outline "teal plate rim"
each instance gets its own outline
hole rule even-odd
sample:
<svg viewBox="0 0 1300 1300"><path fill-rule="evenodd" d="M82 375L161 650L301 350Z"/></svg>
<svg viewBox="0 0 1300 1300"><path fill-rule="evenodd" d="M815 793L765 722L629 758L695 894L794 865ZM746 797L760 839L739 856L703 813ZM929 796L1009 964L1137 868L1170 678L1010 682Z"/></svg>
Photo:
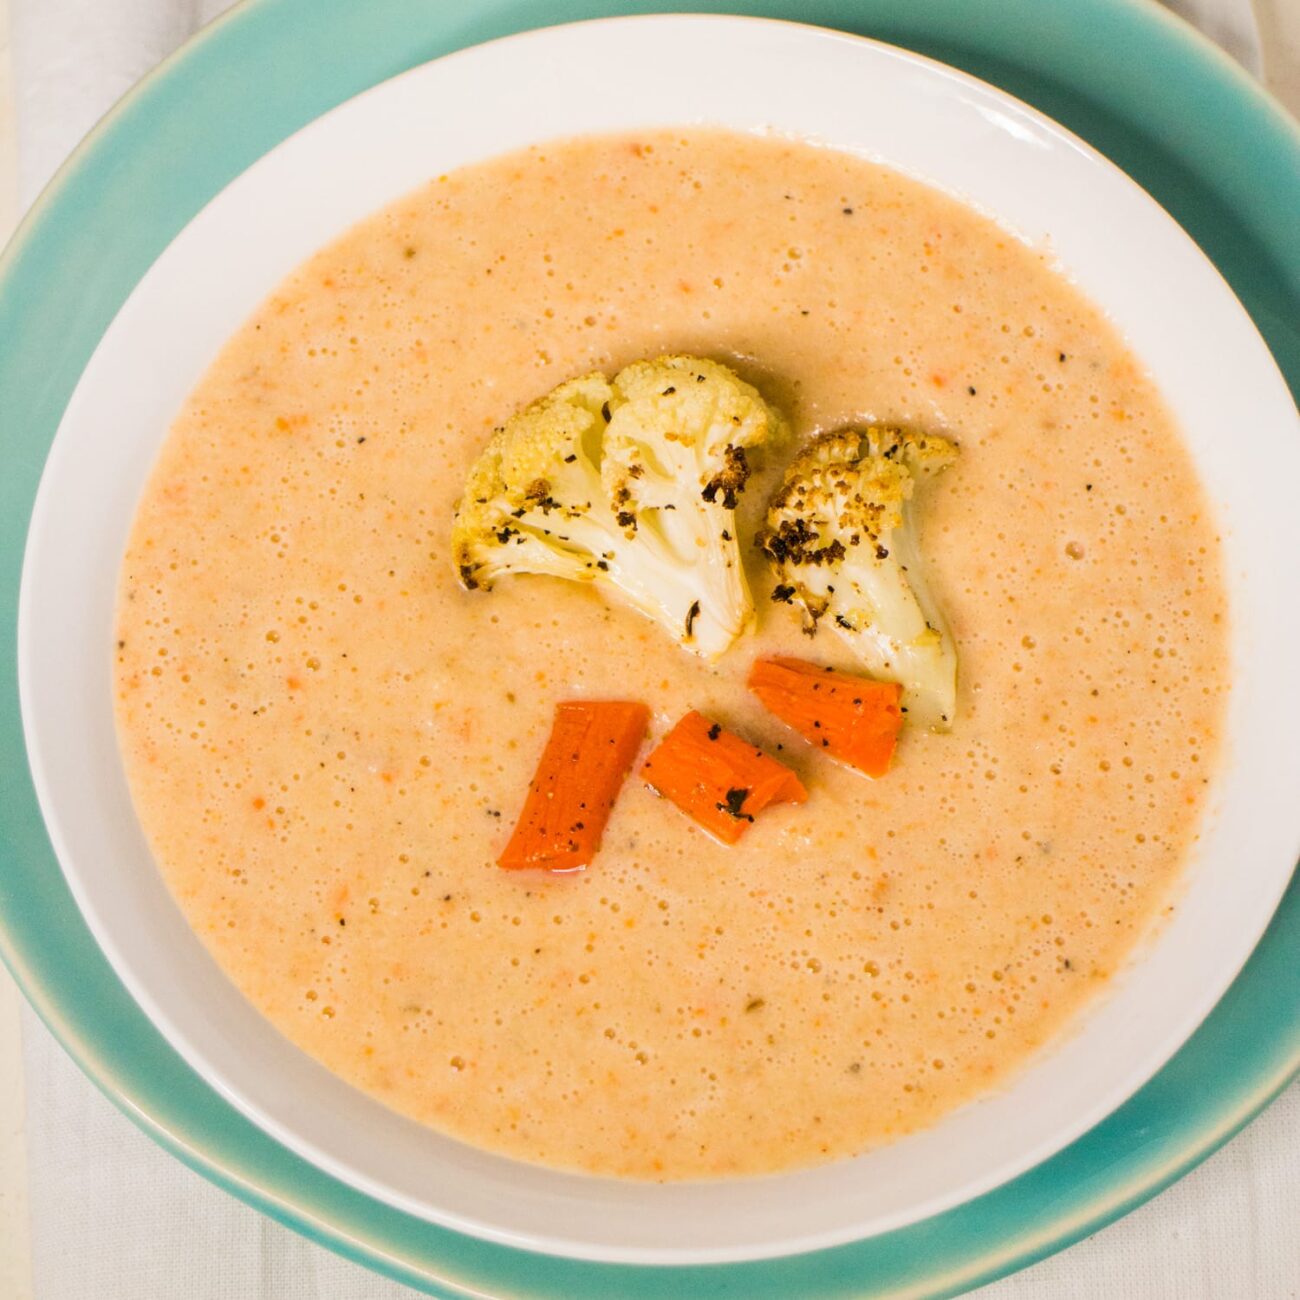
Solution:
<svg viewBox="0 0 1300 1300"><path fill-rule="evenodd" d="M649 0L413 0L246 0L163 63L98 125L39 199L0 259L0 611L9 633L0 644L0 953L38 1013L81 1068L139 1127L192 1168L272 1217L356 1261L436 1296L639 1297L937 1297L958 1294L1062 1249L1150 1198L1228 1140L1300 1072L1300 988L1293 957L1300 944L1300 880L1294 880L1250 961L1208 1019L1158 1075L1117 1111L1064 1151L1006 1185L928 1221L839 1248L764 1262L666 1269L569 1261L484 1243L397 1212L327 1176L265 1136L189 1069L142 1013L108 966L72 900L47 839L26 765L18 703L14 635L20 567L30 511L48 447L81 370L121 303L161 250L206 201L274 144L341 101L394 74L455 49L536 26L666 8ZM673 12L724 12L786 18L875 37L950 63L1012 92L1083 136L1137 179L1177 218L1218 266L1254 318L1295 393L1300 391L1300 252L1293 219L1300 206L1300 129L1234 63L1150 0L984 0L738 0L670 6Z"/></svg>

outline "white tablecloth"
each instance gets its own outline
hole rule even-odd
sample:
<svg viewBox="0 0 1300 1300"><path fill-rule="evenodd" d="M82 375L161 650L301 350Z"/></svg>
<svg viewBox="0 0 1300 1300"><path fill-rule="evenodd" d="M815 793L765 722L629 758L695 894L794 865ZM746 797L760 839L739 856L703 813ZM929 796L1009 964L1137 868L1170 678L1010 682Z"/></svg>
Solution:
<svg viewBox="0 0 1300 1300"><path fill-rule="evenodd" d="M394 1300L415 1295L309 1244L216 1189L161 1152L100 1097L29 1012L24 1021L31 1250L36 1300ZM1149 1205L1079 1246L982 1292L983 1300L1121 1300L1294 1300L1300 1293L1300 1091L1294 1089L1226 1150ZM86 130L124 91L194 30L226 7L228 0L12 0L14 79L18 126L20 200L29 202ZM1247 0L1178 0L1177 7L1256 74L1260 68L1259 35Z"/></svg>

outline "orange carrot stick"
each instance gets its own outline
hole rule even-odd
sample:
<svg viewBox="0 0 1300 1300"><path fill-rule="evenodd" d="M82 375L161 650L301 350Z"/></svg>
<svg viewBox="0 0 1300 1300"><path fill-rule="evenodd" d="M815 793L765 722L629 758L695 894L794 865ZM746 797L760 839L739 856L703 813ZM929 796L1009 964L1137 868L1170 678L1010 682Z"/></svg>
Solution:
<svg viewBox="0 0 1300 1300"><path fill-rule="evenodd" d="M876 778L887 774L902 723L901 686L826 668L797 659L779 657L755 661L747 683L766 708L831 756Z"/></svg>
<svg viewBox="0 0 1300 1300"><path fill-rule="evenodd" d="M646 731L650 712L644 704L620 701L576 701L557 704L552 730L533 779L517 826L497 862L504 869L538 868L558 872L579 870L589 864L600 847L602 835L615 801Z"/></svg>
<svg viewBox="0 0 1300 1300"><path fill-rule="evenodd" d="M640 773L653 790L669 800L709 832L728 844L735 843L764 808L777 802L804 802L808 794L796 774L782 763L696 712L687 712L646 759Z"/></svg>

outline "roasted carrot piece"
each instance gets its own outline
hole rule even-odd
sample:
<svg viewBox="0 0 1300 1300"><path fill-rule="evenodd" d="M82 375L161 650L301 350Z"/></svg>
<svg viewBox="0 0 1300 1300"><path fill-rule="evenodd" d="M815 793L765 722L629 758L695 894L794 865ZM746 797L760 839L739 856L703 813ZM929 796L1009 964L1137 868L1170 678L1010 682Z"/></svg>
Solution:
<svg viewBox="0 0 1300 1300"><path fill-rule="evenodd" d="M735 843L764 808L776 802L804 802L808 794L796 774L782 763L695 711L687 712L646 759L640 774L653 790L668 799L710 833L728 844Z"/></svg>
<svg viewBox="0 0 1300 1300"><path fill-rule="evenodd" d="M603 830L648 726L649 709L641 703L620 701L574 701L558 703L551 731L514 832L497 862L504 869L537 868L556 872L575 871L589 864L600 847Z"/></svg>
<svg viewBox="0 0 1300 1300"><path fill-rule="evenodd" d="M827 754L874 777L884 776L889 768L903 719L900 705L901 687L896 683L880 681L827 668L798 659L779 657L756 660L747 683L766 708Z"/></svg>

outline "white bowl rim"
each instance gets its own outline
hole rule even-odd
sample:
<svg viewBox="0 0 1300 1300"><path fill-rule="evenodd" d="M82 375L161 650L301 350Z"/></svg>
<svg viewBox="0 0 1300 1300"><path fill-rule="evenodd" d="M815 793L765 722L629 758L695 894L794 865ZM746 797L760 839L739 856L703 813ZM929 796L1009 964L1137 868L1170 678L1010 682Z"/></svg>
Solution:
<svg viewBox="0 0 1300 1300"><path fill-rule="evenodd" d="M62 420L34 506L20 596L19 639L20 696L34 782L55 850L80 908L106 955L134 997L186 1060L228 1100L281 1142L339 1178L401 1208L462 1231L515 1246L581 1258L644 1263L700 1263L763 1258L825 1247L911 1223L979 1194L1027 1169L1087 1130L1155 1073L1204 1017L1244 963L1286 887L1300 840L1300 827L1292 830L1286 870L1278 875L1271 893L1259 895L1249 942L1235 944L1232 959L1216 967L1217 974L1120 1084L1077 1113L1075 1122L980 1179L969 1180L950 1196L934 1197L907 1212L836 1230L716 1247L698 1244L682 1250L603 1242L511 1229L402 1197L304 1139L225 1078L191 1036L188 1027L174 1020L139 972L119 933L106 923L83 858L69 846L60 819L67 811L44 744L41 647L35 628L43 543L57 526L54 481L70 446L64 430L76 426L82 389L115 331L194 227L303 141L374 100L430 74L430 70L494 59L503 48L561 47L576 34L639 29L641 40L658 38L685 23L696 33L707 28L772 32L774 40L824 42L872 50L879 58L922 70L969 93L984 107L1010 109L1015 123L1075 155L1119 182L1168 225L1167 238L1198 260L1202 276L1216 283L1227 320L1255 351L1253 376L1280 429L1295 414L1280 373L1251 322L1218 273L1167 214L1127 176L1076 136L1001 90L933 60L871 39L777 20L709 15L650 15L602 19L525 32L450 54L378 85L325 114L277 146L223 190L186 228L147 272L100 343ZM1282 691L1279 712L1300 719L1300 690ZM1297 562L1281 563L1279 571L1296 590ZM641 126L674 125L682 119L663 116ZM1294 615L1277 621L1294 632L1300 622ZM540 141L558 134L548 131L528 137ZM738 1184L714 1184L711 1195ZM1284 829L1270 841L1280 845L1287 837ZM796 1180L802 1175L782 1175L773 1180ZM848 141L825 142L854 150ZM1286 770L1300 772L1293 758Z"/></svg>

